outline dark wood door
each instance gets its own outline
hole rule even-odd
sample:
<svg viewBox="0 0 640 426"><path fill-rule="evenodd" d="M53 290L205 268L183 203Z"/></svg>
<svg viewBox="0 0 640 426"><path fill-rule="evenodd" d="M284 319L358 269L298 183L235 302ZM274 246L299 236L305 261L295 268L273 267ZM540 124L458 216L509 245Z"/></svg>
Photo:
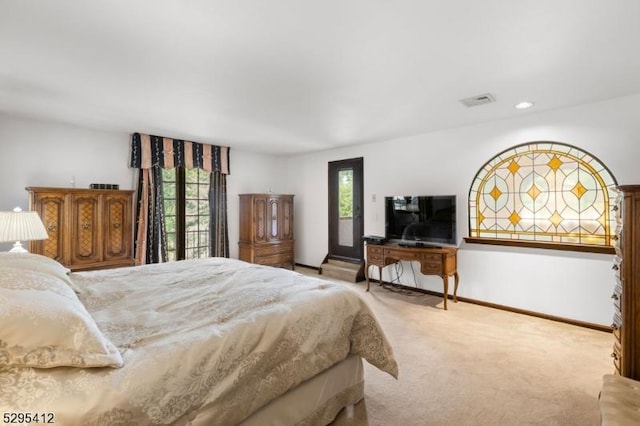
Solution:
<svg viewBox="0 0 640 426"><path fill-rule="evenodd" d="M363 243L362 238L364 229L363 216L363 158L356 158L330 162L328 166L329 222L329 256L335 258L341 258L358 261L363 259Z"/></svg>

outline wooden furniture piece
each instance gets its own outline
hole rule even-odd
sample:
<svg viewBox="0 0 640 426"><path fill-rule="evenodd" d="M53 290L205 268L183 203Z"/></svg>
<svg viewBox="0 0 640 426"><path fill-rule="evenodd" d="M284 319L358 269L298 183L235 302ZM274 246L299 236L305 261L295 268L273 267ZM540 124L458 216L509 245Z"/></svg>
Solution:
<svg viewBox="0 0 640 426"><path fill-rule="evenodd" d="M27 187L30 198L29 207L40 214L49 235L49 240L33 241L29 243L31 252L53 258L73 271L129 266L135 264L132 256L133 236L132 206L133 198L133 191L125 190L104 190L65 188Z"/></svg>
<svg viewBox="0 0 640 426"><path fill-rule="evenodd" d="M615 309L613 322L614 346L612 355L616 373L635 380L640 380L640 185L628 185L618 187L620 192L619 203L614 206L617 218L617 228L618 234L615 243L616 254L613 267L615 271L616 283L613 295Z"/></svg>
<svg viewBox="0 0 640 426"><path fill-rule="evenodd" d="M239 256L240 260L258 264L294 269L293 208L293 194L240 194L240 215Z"/></svg>
<svg viewBox="0 0 640 426"><path fill-rule="evenodd" d="M454 302L457 302L457 292L459 281L457 270L457 248L453 247L444 247L440 248L430 247L404 247L394 243L388 244L367 244L366 252L367 254L365 273L368 292L370 287L369 274L369 266L377 266L379 271L380 283L382 283L382 270L385 266L397 263L402 260L413 261L418 261L421 266L420 272L425 275L439 275L443 280L444 292L443 290L444 308L447 311L448 285L448 277L454 275L455 283L453 297Z"/></svg>

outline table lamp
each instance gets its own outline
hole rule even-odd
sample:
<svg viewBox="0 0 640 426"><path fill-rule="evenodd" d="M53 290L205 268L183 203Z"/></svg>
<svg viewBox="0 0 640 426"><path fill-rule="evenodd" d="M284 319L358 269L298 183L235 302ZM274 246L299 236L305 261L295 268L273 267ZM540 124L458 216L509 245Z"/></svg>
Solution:
<svg viewBox="0 0 640 426"><path fill-rule="evenodd" d="M22 211L18 206L12 211L4 211L0 212L0 242L15 242L13 247L9 252L17 252L24 253L29 252L22 246L21 241L38 240L49 239L48 234L42 221L37 212L33 211Z"/></svg>

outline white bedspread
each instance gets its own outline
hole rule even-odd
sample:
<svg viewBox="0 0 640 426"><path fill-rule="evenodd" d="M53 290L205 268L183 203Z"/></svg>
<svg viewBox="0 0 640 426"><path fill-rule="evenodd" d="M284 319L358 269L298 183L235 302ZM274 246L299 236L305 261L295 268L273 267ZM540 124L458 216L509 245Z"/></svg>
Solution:
<svg viewBox="0 0 640 426"><path fill-rule="evenodd" d="M72 274L73 283L82 291L79 296L105 336L122 352L124 368L69 368L40 369L17 367L0 367L0 411L54 412L57 425L115 425L186 424L201 410L216 410L219 425L235 425L266 403L352 354L360 355L373 365L397 377L397 366L390 347L376 320L362 299L346 287L285 270L259 266L221 257Z"/></svg>

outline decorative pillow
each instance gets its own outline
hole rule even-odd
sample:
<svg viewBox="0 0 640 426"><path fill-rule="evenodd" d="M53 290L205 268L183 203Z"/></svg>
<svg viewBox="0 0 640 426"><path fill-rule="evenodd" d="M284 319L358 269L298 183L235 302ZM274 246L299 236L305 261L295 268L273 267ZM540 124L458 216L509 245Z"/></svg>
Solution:
<svg viewBox="0 0 640 426"><path fill-rule="evenodd" d="M112 343L102 334L97 325L71 288L57 276L41 272L9 267L0 267L0 366L19 366L41 368L48 368L61 366L82 367L121 367L123 363L121 355Z"/></svg>
<svg viewBox="0 0 640 426"><path fill-rule="evenodd" d="M55 260L46 256L30 253L22 253L0 252L0 267L9 267L23 269L45 273L56 276L71 285L72 283L68 274L72 271Z"/></svg>

